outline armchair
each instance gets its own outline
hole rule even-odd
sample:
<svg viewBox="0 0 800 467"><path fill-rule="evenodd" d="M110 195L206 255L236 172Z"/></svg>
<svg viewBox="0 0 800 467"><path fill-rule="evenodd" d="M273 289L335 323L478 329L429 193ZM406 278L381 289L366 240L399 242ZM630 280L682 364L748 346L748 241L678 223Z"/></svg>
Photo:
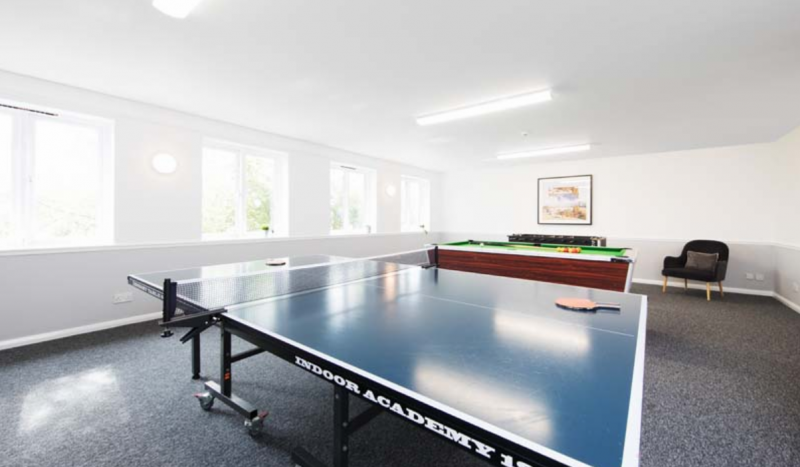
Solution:
<svg viewBox="0 0 800 467"><path fill-rule="evenodd" d="M688 280L694 280L706 282L707 301L711 301L711 282L717 282L719 287L720 296L724 298L724 292L722 283L726 276L729 254L729 249L726 244L718 241L708 240L693 240L685 245L680 256L676 257L666 257L664 261L662 273L664 280L662 292L666 292L668 277L683 278L685 286L688 290ZM708 271L690 268L686 267L687 260L689 251L714 254L718 254L718 260L714 271Z"/></svg>

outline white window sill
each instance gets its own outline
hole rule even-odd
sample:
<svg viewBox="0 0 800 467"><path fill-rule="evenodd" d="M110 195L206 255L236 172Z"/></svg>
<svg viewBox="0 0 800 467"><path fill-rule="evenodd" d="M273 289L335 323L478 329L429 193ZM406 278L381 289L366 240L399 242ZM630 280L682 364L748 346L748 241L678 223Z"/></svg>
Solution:
<svg viewBox="0 0 800 467"><path fill-rule="evenodd" d="M376 233L377 232L357 231L331 231L330 234L332 236L352 236L359 235L366 236L375 235Z"/></svg>
<svg viewBox="0 0 800 467"><path fill-rule="evenodd" d="M23 249L0 249L0 257L7 256L18 256L48 254L58 254L128 250L155 248L164 248L187 247L218 245L294 242L322 240L333 240L353 238L369 238L418 235L425 236L424 232L395 232L391 233L379 233L361 234L351 233L331 235L311 236L298 236L294 237L286 236L237 238L233 239L208 239L187 241L117 244L100 244L76 246L52 246L30 247Z"/></svg>
<svg viewBox="0 0 800 467"><path fill-rule="evenodd" d="M222 242L227 241L250 240L279 239L284 238L282 239L289 238L284 235L280 235L272 233L268 234L258 232L250 233L243 235L226 235L222 234L202 235L202 242Z"/></svg>
<svg viewBox="0 0 800 467"><path fill-rule="evenodd" d="M32 244L21 246L0 246L0 256L6 255L23 254L29 252L54 252L78 250L77 251L110 248L114 247L114 243L109 241L98 241L94 242L53 243Z"/></svg>

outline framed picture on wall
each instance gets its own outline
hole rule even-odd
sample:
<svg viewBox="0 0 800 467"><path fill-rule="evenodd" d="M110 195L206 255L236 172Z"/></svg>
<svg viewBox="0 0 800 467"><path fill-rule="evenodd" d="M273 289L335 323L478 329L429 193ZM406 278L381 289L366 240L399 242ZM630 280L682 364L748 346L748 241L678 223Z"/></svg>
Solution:
<svg viewBox="0 0 800 467"><path fill-rule="evenodd" d="M543 178L538 179L538 224L592 225L592 175L586 175L578 176Z"/></svg>

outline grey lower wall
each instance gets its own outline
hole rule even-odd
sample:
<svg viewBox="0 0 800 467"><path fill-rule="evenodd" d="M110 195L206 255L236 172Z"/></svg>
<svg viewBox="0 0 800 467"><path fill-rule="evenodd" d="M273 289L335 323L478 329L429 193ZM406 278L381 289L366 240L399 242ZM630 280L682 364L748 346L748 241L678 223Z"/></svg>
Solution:
<svg viewBox="0 0 800 467"><path fill-rule="evenodd" d="M133 303L112 305L112 294L134 290L126 282L127 274L134 273L233 262L272 257L314 254L329 254L354 257L374 255L416 249L428 243L455 241L470 239L505 240L503 235L467 233L409 234L276 240L250 243L206 244L108 249L97 251L84 251L0 256L0 318L3 324L0 328L0 348L10 341L52 332L134 318L159 311L160 303L135 290ZM774 292L797 305L794 309L800 309L800 293L794 291L793 284L800 281L800 248L765 244L740 244L732 243L731 258L727 287L770 293ZM611 246L625 246L637 249L639 256L635 272L635 279L659 281L663 256L678 254L684 242L613 238L608 240ZM745 280L746 272L764 273L766 279L762 282Z"/></svg>
<svg viewBox="0 0 800 467"><path fill-rule="evenodd" d="M769 244L746 244L728 243L730 250L730 257L727 275L724 284L729 289L743 289L768 292L774 291L776 278L774 246ZM634 272L635 279L660 281L664 278L661 274L664 257L669 256L678 256L686 241L670 241L631 239L621 239L609 238L610 246L630 247L636 249L638 253L637 263ZM764 281L750 280L746 279L746 273L764 274Z"/></svg>
<svg viewBox="0 0 800 467"><path fill-rule="evenodd" d="M777 278L776 283L776 290L777 294L797 305L796 309L800 310L800 292L795 290L795 285L800 286L800 247L784 246L778 245L776 249Z"/></svg>
<svg viewBox="0 0 800 467"><path fill-rule="evenodd" d="M415 249L438 240L436 234L383 234L370 236L283 240L267 240L262 242L144 247L53 253L41 253L0 256L0 328L0 349L11 340L106 322L127 319L160 311L160 303L129 286L126 279L128 274L276 257L315 254L329 254L353 257L370 256ZM112 304L112 297L116 292L135 291L133 302L116 305Z"/></svg>
<svg viewBox="0 0 800 467"><path fill-rule="evenodd" d="M731 289L742 289L770 293L776 291L776 247L770 244L728 243L731 250L731 257L725 286ZM661 273L664 256L679 255L686 241L613 238L608 238L608 246L617 247L628 247L636 249L638 255L634 273L634 280L659 281L663 280ZM473 233L456 233L448 232L441 235L441 242L456 241L470 239L479 239L504 241L508 238L504 235ZM763 274L765 280L759 281L746 279L746 273Z"/></svg>

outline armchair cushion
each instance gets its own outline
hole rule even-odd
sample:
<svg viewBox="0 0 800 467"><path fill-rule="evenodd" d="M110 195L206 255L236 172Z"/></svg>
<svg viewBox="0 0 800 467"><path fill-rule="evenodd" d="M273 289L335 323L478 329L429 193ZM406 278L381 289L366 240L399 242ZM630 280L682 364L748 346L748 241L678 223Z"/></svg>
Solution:
<svg viewBox="0 0 800 467"><path fill-rule="evenodd" d="M688 251L687 254L686 268L701 271L713 273L716 269L718 261L719 255L718 253L704 253L693 251Z"/></svg>

